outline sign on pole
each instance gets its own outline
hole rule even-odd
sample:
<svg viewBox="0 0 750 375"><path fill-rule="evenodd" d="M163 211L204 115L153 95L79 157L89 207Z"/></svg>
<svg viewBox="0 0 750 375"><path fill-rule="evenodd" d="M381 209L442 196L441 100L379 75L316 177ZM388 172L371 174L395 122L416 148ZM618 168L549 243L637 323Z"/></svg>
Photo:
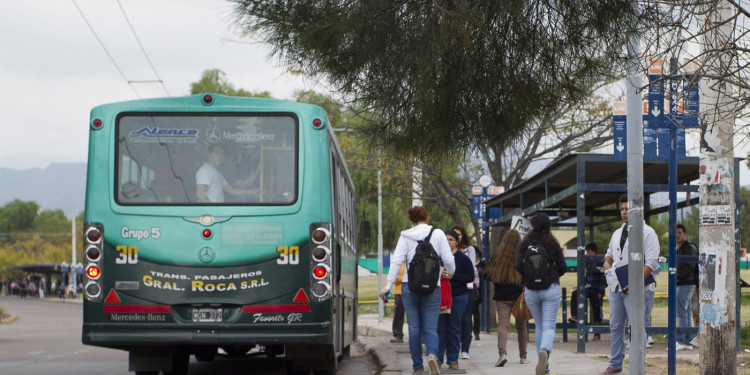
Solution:
<svg viewBox="0 0 750 375"><path fill-rule="evenodd" d="M657 130L655 126L648 121L649 117L648 104L650 103L647 101L643 101L643 130L644 152L643 160L656 160L658 156L657 151Z"/></svg>
<svg viewBox="0 0 750 375"><path fill-rule="evenodd" d="M615 102L613 105L613 124L614 146L614 159L617 161L626 161L627 155L626 151L627 147L626 126L627 122L626 109L626 102Z"/></svg>

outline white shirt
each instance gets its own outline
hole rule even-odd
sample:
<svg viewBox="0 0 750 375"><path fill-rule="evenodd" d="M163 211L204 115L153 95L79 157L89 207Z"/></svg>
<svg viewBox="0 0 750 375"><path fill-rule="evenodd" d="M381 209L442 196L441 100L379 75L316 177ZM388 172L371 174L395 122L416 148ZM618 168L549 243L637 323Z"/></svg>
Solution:
<svg viewBox="0 0 750 375"><path fill-rule="evenodd" d="M610 257L613 261L612 268L605 273L608 285L612 291L616 291L620 285L614 270L620 267L628 265L629 253L628 248L630 237L628 236L622 249L620 247L620 241L625 225L623 222L623 225L613 233L605 257ZM658 237L653 229L643 222L643 243L644 265L649 267L654 275L658 274L661 270L658 260L660 248L659 246ZM655 290L655 283L646 285L644 290Z"/></svg>
<svg viewBox="0 0 750 375"><path fill-rule="evenodd" d="M417 242L427 237L432 226L425 224L420 224L407 230L402 231L393 254L390 260L390 266L387 281L386 288L391 289L397 278L402 263L406 262L408 266L415 254ZM449 274L455 273L455 261L446 237L442 230L435 228L430 239L430 242L443 262L443 266ZM402 278L403 283L408 283L408 271L405 271ZM440 282L438 278L438 287Z"/></svg>
<svg viewBox="0 0 750 375"><path fill-rule="evenodd" d="M209 201L220 203L224 202L224 192L223 187L228 184L221 173L208 163L204 163L199 169L196 174L196 184L207 186L206 191L206 195Z"/></svg>

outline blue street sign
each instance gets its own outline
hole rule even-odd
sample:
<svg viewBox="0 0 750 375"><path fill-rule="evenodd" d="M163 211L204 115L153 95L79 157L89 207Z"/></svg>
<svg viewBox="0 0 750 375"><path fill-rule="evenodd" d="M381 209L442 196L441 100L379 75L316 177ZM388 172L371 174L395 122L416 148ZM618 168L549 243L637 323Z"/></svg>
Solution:
<svg viewBox="0 0 750 375"><path fill-rule="evenodd" d="M627 116L625 115L613 115L613 124L614 146L614 160L619 161L627 161Z"/></svg>
<svg viewBox="0 0 750 375"><path fill-rule="evenodd" d="M686 159L685 135L685 129L680 127L676 129L676 145L677 159L682 160Z"/></svg>
<svg viewBox="0 0 750 375"><path fill-rule="evenodd" d="M670 153L670 144L671 140L670 129L666 128L657 128L658 144L658 155L657 160L668 160Z"/></svg>
<svg viewBox="0 0 750 375"><path fill-rule="evenodd" d="M681 122L683 127L699 127L698 117L700 96L699 89L699 81L692 76L686 76L683 82L683 92L688 93L684 95L683 106L683 117Z"/></svg>
<svg viewBox="0 0 750 375"><path fill-rule="evenodd" d="M657 129L649 123L648 106L648 102L644 102L643 121L643 130L644 152L644 160L658 160L657 145Z"/></svg>
<svg viewBox="0 0 750 375"><path fill-rule="evenodd" d="M657 128L662 128L664 125L664 86L663 81L660 81L661 75L653 74L648 75L650 81L648 97L648 113L650 126Z"/></svg>
<svg viewBox="0 0 750 375"><path fill-rule="evenodd" d="M484 215L481 209L481 195L473 195L472 198L472 217L473 219L477 219L484 216Z"/></svg>

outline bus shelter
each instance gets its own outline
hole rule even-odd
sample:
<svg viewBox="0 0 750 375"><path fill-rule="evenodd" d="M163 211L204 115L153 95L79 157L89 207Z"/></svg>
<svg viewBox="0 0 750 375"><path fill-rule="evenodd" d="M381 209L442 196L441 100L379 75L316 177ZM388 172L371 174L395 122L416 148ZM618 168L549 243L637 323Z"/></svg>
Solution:
<svg viewBox="0 0 750 375"><path fill-rule="evenodd" d="M619 221L619 210L615 209L618 198L627 191L627 167L625 161L615 161L612 154L575 153L558 160L523 182L499 195L485 201L486 210L493 208L496 214L486 222L489 227L498 226L510 227L512 218L517 215L527 217L539 212L547 213L555 227L575 227L577 232L577 257L568 258L569 270L577 273L578 301L573 301L578 307L578 317L587 317L585 281L585 267L576 267L576 265L594 261L602 264L604 255L586 256L584 250L585 244L593 241L595 229L598 225ZM669 191L669 169L667 160L643 162L644 218L648 224L650 217L670 211L668 203L663 206L652 206L652 194ZM699 204L699 157L688 157L677 162L677 197L685 196L677 205L677 209ZM609 326L588 326L587 319L578 319L584 323L577 325L577 352L584 352L587 334L609 333ZM739 210L735 210L736 256L739 263ZM647 327L648 334L668 334L668 327ZM735 202L739 202L739 173L734 172ZM736 267L737 301L740 296L740 268ZM565 319L566 313L563 309L563 339L567 341L567 330L569 326ZM678 328L679 332L697 332L697 328ZM740 158L735 158L733 171L739 171ZM740 319L737 319L737 344L739 348ZM736 303L738 316L740 316L740 304Z"/></svg>

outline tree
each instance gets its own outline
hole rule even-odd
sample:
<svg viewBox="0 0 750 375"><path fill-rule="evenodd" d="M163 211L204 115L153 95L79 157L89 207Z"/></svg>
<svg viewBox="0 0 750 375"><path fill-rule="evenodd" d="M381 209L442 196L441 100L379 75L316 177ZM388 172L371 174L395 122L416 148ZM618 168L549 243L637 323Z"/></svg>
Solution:
<svg viewBox="0 0 750 375"><path fill-rule="evenodd" d="M25 202L17 199L5 205L0 211L0 232L5 233L27 230L31 228L40 206L34 201Z"/></svg>
<svg viewBox="0 0 750 375"><path fill-rule="evenodd" d="M242 89L235 89L233 85L228 80L225 73L223 71L216 69L204 71L200 80L196 82L191 83L191 94L208 93L213 93L231 96L258 97L270 98L271 96L270 92L266 91L262 92L252 92Z"/></svg>
<svg viewBox="0 0 750 375"><path fill-rule="evenodd" d="M377 1L314 1L298 2L258 0L235 0L239 23L249 35L254 35L270 45L290 68L315 76L323 76L348 99L357 103L372 115L362 130L370 136L366 140L398 152L423 157L460 151L486 144L502 149L536 121L554 112L564 103L577 103L588 96L593 79L609 71L634 22L634 12L629 2L589 0L525 1L413 1L409 2Z"/></svg>

